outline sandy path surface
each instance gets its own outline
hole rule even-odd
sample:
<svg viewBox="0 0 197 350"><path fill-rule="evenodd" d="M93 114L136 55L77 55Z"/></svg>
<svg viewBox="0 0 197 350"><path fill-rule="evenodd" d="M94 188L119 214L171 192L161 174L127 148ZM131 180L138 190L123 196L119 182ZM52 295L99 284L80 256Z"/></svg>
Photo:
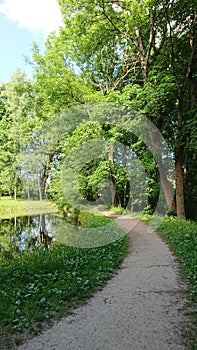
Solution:
<svg viewBox="0 0 197 350"><path fill-rule="evenodd" d="M170 251L157 234L151 232L146 225L133 218L122 216L116 219L117 224L129 234L130 240L129 251L119 271L107 284L102 291L96 293L94 297L87 304L75 310L73 314L57 322L49 329L20 346L17 350L145 350L178 350L189 349L181 333L187 328L189 321L184 314L184 306L186 302L185 295L186 286L180 281L176 262Z"/></svg>

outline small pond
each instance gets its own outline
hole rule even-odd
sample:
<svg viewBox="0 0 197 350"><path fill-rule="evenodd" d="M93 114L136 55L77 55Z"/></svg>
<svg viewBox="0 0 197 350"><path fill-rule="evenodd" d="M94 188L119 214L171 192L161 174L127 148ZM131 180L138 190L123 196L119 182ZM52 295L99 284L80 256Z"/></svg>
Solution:
<svg viewBox="0 0 197 350"><path fill-rule="evenodd" d="M8 219L4 219L0 220L0 244L1 248L10 251L21 252L25 250L33 250L37 247L42 246L49 247L56 239L56 226L62 226L66 221L57 214L51 213L49 214L44 214L29 216L16 217Z"/></svg>
<svg viewBox="0 0 197 350"><path fill-rule="evenodd" d="M8 219L4 219L0 220L0 250L14 252L21 254L25 250L33 251L37 248L43 246L48 248L55 242L71 246L82 248L89 248L100 247L113 242L121 238L124 234L123 232L114 228L114 224L113 222L101 227L91 228L86 228L76 225L76 218L68 217L68 219L63 218L57 213L52 213L48 214L44 214L29 216L16 217Z"/></svg>

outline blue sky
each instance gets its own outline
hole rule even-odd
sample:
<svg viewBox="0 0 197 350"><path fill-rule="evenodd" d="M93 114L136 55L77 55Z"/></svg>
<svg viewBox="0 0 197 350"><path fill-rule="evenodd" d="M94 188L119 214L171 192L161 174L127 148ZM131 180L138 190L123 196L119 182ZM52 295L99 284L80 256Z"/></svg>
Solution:
<svg viewBox="0 0 197 350"><path fill-rule="evenodd" d="M6 82L10 80L15 70L19 67L25 70L28 77L31 77L31 66L26 64L25 61L24 56L31 58L31 49L34 41L43 49L45 40L50 32L55 30L57 32L59 27L61 24L61 15L59 7L56 2L56 0L0 0L0 78L0 82Z"/></svg>

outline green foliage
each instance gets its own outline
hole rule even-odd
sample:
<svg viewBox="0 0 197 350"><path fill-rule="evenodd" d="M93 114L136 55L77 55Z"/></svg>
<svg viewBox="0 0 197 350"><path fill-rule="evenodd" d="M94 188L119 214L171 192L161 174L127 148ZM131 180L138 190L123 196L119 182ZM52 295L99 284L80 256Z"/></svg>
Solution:
<svg viewBox="0 0 197 350"><path fill-rule="evenodd" d="M116 207L110 206L109 205L108 209L118 215L122 215L127 212L124 210L126 209L122 208L120 205Z"/></svg>
<svg viewBox="0 0 197 350"><path fill-rule="evenodd" d="M190 167L186 143L190 148L195 147L196 139L195 135L196 93L196 0L185 1L180 0L167 3L159 0L155 1L150 0L144 1L127 0L122 2L94 1L59 0L65 24L60 35L67 45L67 54L81 69L84 77L106 96L106 100L128 106L142 113L154 123L165 138L176 162L182 170L184 164L189 169ZM176 173L177 179L176 203L179 215L184 215L184 208L182 176ZM155 199L151 197L151 204L154 208ZM164 189L167 198L169 190ZM156 192L156 185L151 193ZM178 154L181 154L180 160Z"/></svg>
<svg viewBox="0 0 197 350"><path fill-rule="evenodd" d="M157 165L151 153L142 142L129 132L112 123L117 110L124 115L126 108L133 108L154 123L167 142L170 155L179 166L180 172L185 167L185 190L183 194L182 174L176 174L176 204L179 209L179 214L184 215L184 194L187 217L196 218L192 208L197 200L195 176L196 160L193 155L196 148L196 52L196 7L195 0L173 0L165 4L160 0L111 2L105 1L59 0L64 22L59 34L50 34L47 39L44 54L40 53L38 46L34 45L32 52L32 65L34 69L34 82L28 81L23 73L18 70L10 82L1 86L0 107L0 195L35 197L39 191L40 198L44 197L46 186L48 182L47 194L53 199L57 200L61 206L69 207L62 190L59 177L57 173L68 154L84 143L93 139L106 140L110 143L117 141L135 151L144 166L149 189L145 191L150 207L155 209L161 184L166 199L171 191L160 180ZM122 159L118 159L118 149L113 168L102 155L96 165L88 164L81 170L78 183L82 199L95 201L107 187L107 181L111 181L116 188L117 197L113 204L126 206L129 199L128 170ZM118 108L114 107L107 111L101 104L89 119L91 103L85 111L82 118L77 119L78 124L69 119L69 132L63 128L61 138L53 147L47 147L53 135L48 130L44 130L44 123L53 127L54 116L62 116L64 109L78 104L82 106L87 102L104 102L118 104ZM132 194L134 206L141 210L144 197L141 190L143 184L140 179L139 199ZM32 163L32 148L36 145L38 154ZM109 125L102 125L101 116L108 119ZM73 68L73 63L81 68L77 73ZM45 134L40 136L39 129ZM77 189L72 195L76 197ZM34 139L34 146L30 140ZM137 128L143 128L142 124Z"/></svg>
<svg viewBox="0 0 197 350"><path fill-rule="evenodd" d="M192 309L191 313L195 327L194 331L192 330L186 335L189 337L191 344L191 350L196 350L196 342L197 322L197 315L196 311L197 307L197 244L197 223L193 221L183 219L178 217L172 216L166 216L164 220L158 228L157 231L168 245L176 257L178 261L180 270L182 276L188 284L188 295L192 303ZM141 220L149 224L151 221L152 216L147 213L132 213L131 215L137 216Z"/></svg>
<svg viewBox="0 0 197 350"><path fill-rule="evenodd" d="M108 218L100 214L92 212L80 211L78 218L78 220L82 227L92 228L97 227L102 227L112 222L111 219Z"/></svg>
<svg viewBox="0 0 197 350"><path fill-rule="evenodd" d="M171 249L174 253L178 259L180 266L180 270L182 275L188 283L189 291L189 296L194 305L192 313L193 318L195 326L195 330L188 333L190 339L191 345L191 349L196 349L197 322L197 312L196 314L197 306L197 222L187 221L177 217L168 217L164 221L159 228L159 232L161 236L169 245Z"/></svg>
<svg viewBox="0 0 197 350"><path fill-rule="evenodd" d="M165 218L157 230L163 239L168 243L170 248L177 258L179 262L182 275L187 281L189 286L190 298L197 304L197 276L196 272L197 266L197 222L188 220L174 216L170 212L170 216L166 216ZM149 213L145 212L146 213L133 213L130 215L138 216L140 219L148 224L151 222L152 217Z"/></svg>
<svg viewBox="0 0 197 350"><path fill-rule="evenodd" d="M6 348L5 342L7 336L13 337L13 333L23 338L23 331L36 334L41 332L43 322L49 322L53 319L69 313L72 307L76 307L85 301L88 297L92 296L93 292L101 288L112 275L114 270L117 269L125 255L129 240L125 237L103 247L88 249L70 247L60 244L54 244L49 250L41 248L34 252L27 252L20 257L10 258L0 253L1 259L0 276L1 288L0 325L2 341L2 349ZM102 226L111 221L105 217L84 213L79 214L82 222L89 227L95 227Z"/></svg>
<svg viewBox="0 0 197 350"><path fill-rule="evenodd" d="M19 70L17 70L13 77L12 81L2 85L0 98L3 102L4 110L0 122L0 195L4 195L21 196L21 178L19 161L18 156L28 139L28 134L32 129L35 122L31 120L31 114L33 98L32 97L32 86L30 81L26 80L25 74Z"/></svg>
<svg viewBox="0 0 197 350"><path fill-rule="evenodd" d="M159 228L161 235L169 244L171 248L179 260L182 273L188 282L190 287L190 295L191 299L197 302L197 276L196 272L197 268L197 223L191 221L187 221L183 219L174 217L168 217L164 221Z"/></svg>

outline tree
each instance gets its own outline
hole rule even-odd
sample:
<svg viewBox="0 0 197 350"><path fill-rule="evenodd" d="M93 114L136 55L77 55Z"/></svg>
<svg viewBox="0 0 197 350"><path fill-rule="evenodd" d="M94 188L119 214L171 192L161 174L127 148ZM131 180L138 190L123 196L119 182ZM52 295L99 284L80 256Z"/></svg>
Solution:
<svg viewBox="0 0 197 350"><path fill-rule="evenodd" d="M135 101L137 98L138 107L149 119L155 123L171 145L175 159L176 181L176 200L173 204L174 209L176 204L177 215L185 217L184 200L183 167L185 163L185 140L190 132L184 128L189 115L184 111L194 109L196 99L194 91L195 81L196 31L196 8L194 0L186 1L167 0L164 2L160 0L155 1L151 0L141 2L134 0L129 0L112 2L103 0L94 2L89 1L59 0L64 18L65 26L61 34L64 38L71 58L77 62L88 80L105 94L112 90L124 90L129 83L134 89L137 82ZM158 165L161 176L161 183L168 203L172 193L162 169L160 161ZM155 107L151 112L150 105L155 103ZM171 124L165 121L170 115ZM173 130L169 133L169 124ZM169 113L170 106L174 109ZM132 99L132 94L128 99ZM188 100L192 101L188 105Z"/></svg>
<svg viewBox="0 0 197 350"><path fill-rule="evenodd" d="M106 103L96 104L82 105L86 116L82 113L81 106L78 106L78 114L82 114L83 118L73 129L70 124L69 131L63 136L60 147L60 157L58 169L54 173L54 177L48 187L48 192L61 203L64 201L60 199L64 197L73 205L85 204L84 199L91 202L104 203L106 199L108 204L119 205L127 207L129 201L132 208L137 210L148 204L148 198L154 206L159 188L152 190L155 186L154 181L158 180L155 162L149 150L145 150L145 146L142 142L138 140L137 136L126 130L126 126L130 129L132 123L130 110L125 117L126 124L122 126L123 122L121 113L126 113L126 108ZM150 192L148 194L148 188L147 181L149 181ZM76 116L72 113L73 122ZM114 126L110 121L113 117ZM144 124L144 128L145 134L147 129ZM154 174L155 180L150 178ZM137 154L140 160L137 161ZM108 188L108 191L102 192Z"/></svg>
<svg viewBox="0 0 197 350"><path fill-rule="evenodd" d="M64 113L65 108L75 103L84 102L92 92L91 88L75 75L66 56L64 47L60 38L51 34L48 38L45 47L46 47L45 54L41 55L36 44L33 49L32 64L34 68L34 80L33 84L34 104L34 120L35 126L31 133L31 137L26 145L25 152L25 157L23 157L23 171L25 175L25 181L27 185L29 180L34 183L37 182L36 187L41 200L45 197L46 187L50 177L51 172L53 172L59 149L58 144L66 130L63 124L64 118L60 118Z"/></svg>
<svg viewBox="0 0 197 350"><path fill-rule="evenodd" d="M19 70L17 70L11 81L1 86L1 99L3 102L3 109L0 122L1 137L0 142L0 165L1 169L0 182L1 194L14 196L15 200L17 195L21 196L21 179L20 166L18 157L22 149L25 145L29 136L28 136L33 124L31 119L32 101L32 86L30 81L26 80L25 74Z"/></svg>

